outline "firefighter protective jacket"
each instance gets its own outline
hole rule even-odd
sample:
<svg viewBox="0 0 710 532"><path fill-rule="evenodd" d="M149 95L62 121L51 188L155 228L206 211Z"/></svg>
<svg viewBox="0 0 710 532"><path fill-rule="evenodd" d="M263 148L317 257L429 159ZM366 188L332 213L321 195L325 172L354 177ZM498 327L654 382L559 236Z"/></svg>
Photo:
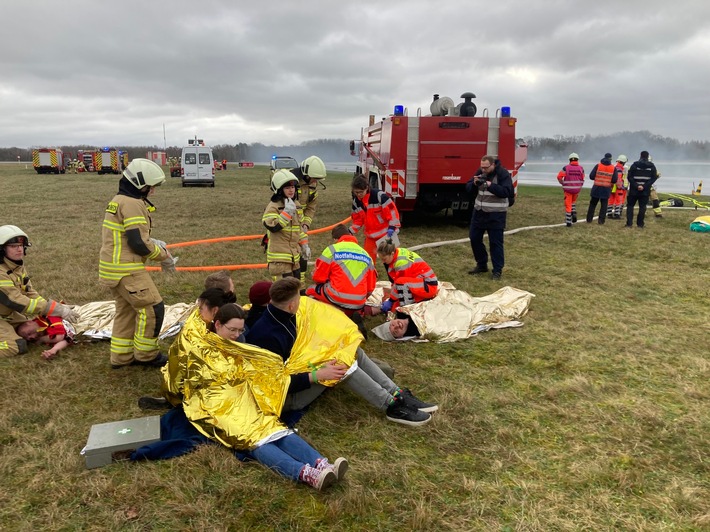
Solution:
<svg viewBox="0 0 710 532"><path fill-rule="evenodd" d="M268 231L267 258L267 263L285 263L298 265L300 260L301 245L308 243L308 238L301 228L301 222L303 210L299 202L294 199L298 211L293 217L284 210L284 198L274 195L271 202L267 205L262 218L262 222Z"/></svg>
<svg viewBox="0 0 710 532"><path fill-rule="evenodd" d="M334 244L326 248L317 260L313 274L313 281L318 284L323 284L323 291L328 300L340 307L348 309L361 309L365 304L368 296L374 290L377 276L371 258L363 248L359 246L355 237L347 235L342 237Z"/></svg>
<svg viewBox="0 0 710 532"><path fill-rule="evenodd" d="M364 232L365 236L371 239L377 240L386 235L387 231L390 227L397 229L401 227L400 217L394 201L390 195L377 189L371 188L361 201L355 197L352 204L352 221L351 230L356 233L364 226Z"/></svg>
<svg viewBox="0 0 710 532"><path fill-rule="evenodd" d="M300 168L288 170L297 177L299 181L296 198L303 208L303 212L301 224L311 227L315 213L318 201L318 194L317 189L318 183L318 179L311 179L307 183Z"/></svg>
<svg viewBox="0 0 710 532"><path fill-rule="evenodd" d="M119 192L109 203L106 209L102 229L102 246L100 252L99 275L100 283L109 287L117 286L121 279L133 273L145 270L145 263L148 259L160 262L168 258L167 252L150 240L152 224L149 208L154 209L125 178L122 178L119 187ZM134 229L139 229L143 249L134 250L129 244L126 232Z"/></svg>
<svg viewBox="0 0 710 532"><path fill-rule="evenodd" d="M29 317L40 315L45 316L51 314L57 303L52 300L46 300L37 293L32 286L23 264L18 264L5 257L0 265L1 269L0 274L0 319L13 323L23 323Z"/></svg>
<svg viewBox="0 0 710 532"><path fill-rule="evenodd" d="M438 280L432 268L416 253L405 248L396 248L392 262L387 267L387 273L392 285L390 299L397 302L400 298L397 285L405 281L411 292L421 293L422 290L425 294L431 290L433 298L438 290ZM426 297L420 298L416 297L417 300L423 300L427 299Z"/></svg>

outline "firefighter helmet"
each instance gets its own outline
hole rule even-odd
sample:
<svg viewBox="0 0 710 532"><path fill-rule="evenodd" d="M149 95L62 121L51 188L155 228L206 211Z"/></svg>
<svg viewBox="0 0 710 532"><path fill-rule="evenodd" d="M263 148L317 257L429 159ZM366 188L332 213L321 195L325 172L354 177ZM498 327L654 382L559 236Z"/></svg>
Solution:
<svg viewBox="0 0 710 532"><path fill-rule="evenodd" d="M628 160L627 156L622 154L618 156L617 161L626 164Z"/></svg>
<svg viewBox="0 0 710 532"><path fill-rule="evenodd" d="M5 225L0 227L0 247L1 247L7 244L15 244L19 243L24 245L24 247L28 247L31 245L25 232L18 227L13 225Z"/></svg>
<svg viewBox="0 0 710 532"><path fill-rule="evenodd" d="M572 154L571 152L568 158L570 160L579 160L579 158L578 154L573 152Z"/></svg>
<svg viewBox="0 0 710 532"><path fill-rule="evenodd" d="M326 167L322 160L317 156L314 155L307 158L301 163L300 168L303 175L316 179L324 179L326 176Z"/></svg>
<svg viewBox="0 0 710 532"><path fill-rule="evenodd" d="M147 186L157 186L161 184L165 181L165 175L161 167L156 163L150 160L142 158L136 158L131 161L123 172L123 176L127 178L136 188L141 189Z"/></svg>
<svg viewBox="0 0 710 532"><path fill-rule="evenodd" d="M276 171L273 175L271 179L271 189L274 194L278 193L282 187L291 182L294 182L295 186L298 186L298 178L294 174L289 171L285 169L281 169Z"/></svg>

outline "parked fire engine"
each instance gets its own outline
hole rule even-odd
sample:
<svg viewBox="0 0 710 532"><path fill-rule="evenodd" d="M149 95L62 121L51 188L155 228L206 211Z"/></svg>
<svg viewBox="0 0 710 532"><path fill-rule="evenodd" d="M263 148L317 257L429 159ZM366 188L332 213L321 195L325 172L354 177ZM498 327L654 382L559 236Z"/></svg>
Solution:
<svg viewBox="0 0 710 532"><path fill-rule="evenodd" d="M104 147L94 153L94 160L93 165L99 175L109 173L117 174L121 172L121 162L118 150L116 148Z"/></svg>
<svg viewBox="0 0 710 532"><path fill-rule="evenodd" d="M64 174L66 170L66 165L71 159L71 154L64 154L60 148L40 148L32 150L33 166L38 174L50 173L59 174Z"/></svg>
<svg viewBox="0 0 710 532"><path fill-rule="evenodd" d="M95 168L94 163L96 150L77 150L77 160L84 163L83 170L80 166L79 171L88 172L94 172Z"/></svg>
<svg viewBox="0 0 710 532"><path fill-rule="evenodd" d="M396 106L393 114L376 123L372 114L369 126L362 129L360 140L350 142L351 155L358 155L355 173L366 176L371 186L391 194L400 212L421 211L432 213L451 208L455 219L470 219L472 205L464 185L479 167L481 159L486 154L495 155L510 172L517 192L517 173L527 158L527 148L524 142L515 139L516 118L510 117L510 107L499 108L493 117L488 117L488 110L484 109L481 116L476 116L477 108L471 100L476 96L468 91L461 96L465 101L456 105L451 98L435 95L430 107L431 115L421 116L421 108L411 117L403 106Z"/></svg>

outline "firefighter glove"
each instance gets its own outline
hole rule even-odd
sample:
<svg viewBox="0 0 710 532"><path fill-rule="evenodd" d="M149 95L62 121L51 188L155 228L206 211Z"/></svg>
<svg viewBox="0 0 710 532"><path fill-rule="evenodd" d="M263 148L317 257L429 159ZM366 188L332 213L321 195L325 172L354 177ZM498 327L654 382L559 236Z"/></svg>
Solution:
<svg viewBox="0 0 710 532"><path fill-rule="evenodd" d="M311 256L311 250L308 244L303 244L301 247L301 254L304 259L309 260L310 260Z"/></svg>
<svg viewBox="0 0 710 532"><path fill-rule="evenodd" d="M70 322L78 322L80 317L78 313L73 310L68 306L57 302L55 306L50 315L60 317Z"/></svg>
<svg viewBox="0 0 710 532"><path fill-rule="evenodd" d="M161 269L163 272L172 273L176 272L175 264L177 263L179 257L170 256L161 262Z"/></svg>
<svg viewBox="0 0 710 532"><path fill-rule="evenodd" d="M296 214L297 210L295 202L290 198L286 198L284 201L284 208L283 210L289 214L292 217Z"/></svg>
<svg viewBox="0 0 710 532"><path fill-rule="evenodd" d="M386 300L388 301L383 302L383 303L380 308L383 313L389 312L392 308L393 304L393 300L391 299Z"/></svg>

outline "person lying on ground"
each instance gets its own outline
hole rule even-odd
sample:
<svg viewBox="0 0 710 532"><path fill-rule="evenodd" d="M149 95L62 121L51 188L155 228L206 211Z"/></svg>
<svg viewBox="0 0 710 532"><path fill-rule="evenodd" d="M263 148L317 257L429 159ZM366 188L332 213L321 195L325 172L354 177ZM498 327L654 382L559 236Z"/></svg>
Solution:
<svg viewBox="0 0 710 532"><path fill-rule="evenodd" d="M43 350L42 355L47 360L52 358L65 348L74 343L72 332L66 328L61 318L51 316L47 317L40 316L23 323L18 326L17 333L28 342L35 343L41 345L52 346L47 349Z"/></svg>
<svg viewBox="0 0 710 532"><path fill-rule="evenodd" d="M323 303L299 296L300 282L289 277L275 282L270 289L271 302L263 316L246 335L246 341L280 355L286 364L293 355L298 337L310 326L316 326L308 320L316 321L309 314ZM406 425L417 426L428 423L431 419L431 413L438 409L437 405L421 401L405 388L401 388L387 377L359 346L357 352L357 368L343 381L345 386L385 413L388 420ZM289 412L302 410L320 396L326 388L321 381L339 381L345 377L348 367L331 360L310 371L292 374L282 416ZM296 319L300 308L300 322Z"/></svg>

